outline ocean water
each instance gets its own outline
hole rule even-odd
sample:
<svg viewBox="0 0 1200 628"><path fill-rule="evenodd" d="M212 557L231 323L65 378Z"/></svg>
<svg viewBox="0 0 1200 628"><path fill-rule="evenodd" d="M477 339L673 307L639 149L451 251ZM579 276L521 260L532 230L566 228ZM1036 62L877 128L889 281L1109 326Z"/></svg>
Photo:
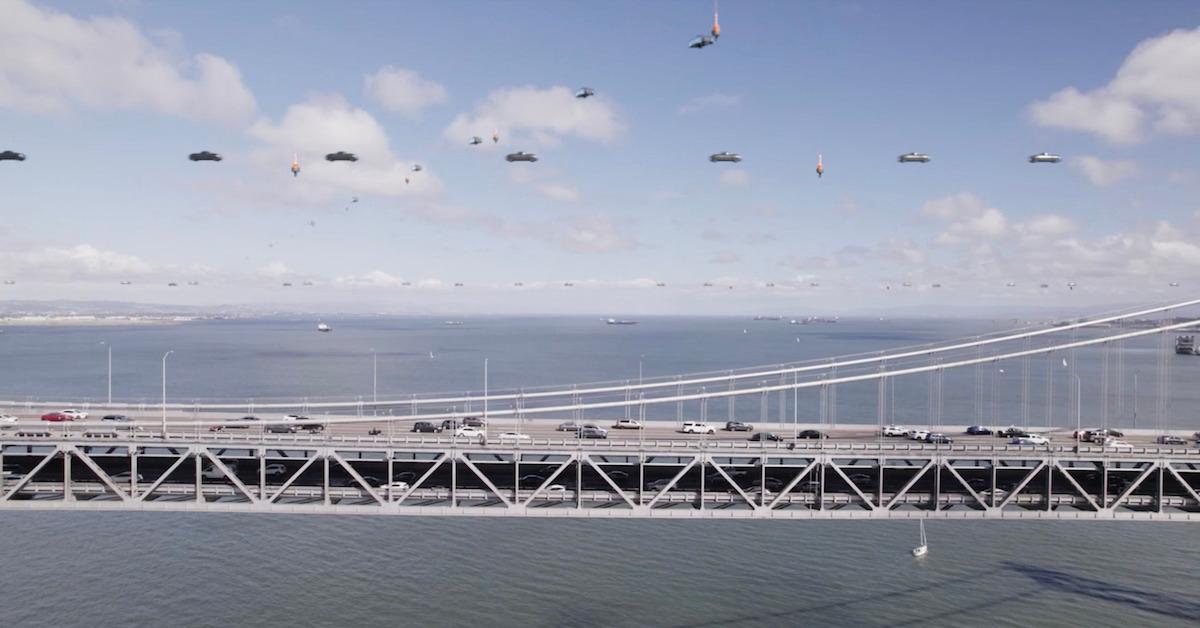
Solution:
<svg viewBox="0 0 1200 628"><path fill-rule="evenodd" d="M917 538L916 522L613 521L148 513L0 513L0 618L4 626L276 626L309 625L670 626L922 625L955 626L1119 626L1196 625L1200 618L1200 527L1186 524L1111 522L927 522L931 555L918 562L907 553ZM114 395L122 399L158 398L162 352L170 349L169 393L176 399L354 398L371 395L372 349L377 352L380 396L481 388L486 356L492 388L636 378L640 356L645 377L769 364L964 337L1013 326L1011 321L850 321L808 327L737 319L661 318L628 327L607 326L594 319L481 319L450 327L435 319L333 319L334 333L318 335L311 320L214 321L165 326L95 327L9 327L0 337L0 397L103 398L106 383L105 340L114 346ZM1106 405L1102 350L1071 355L1080 376L1084 415L1116 425L1133 424L1132 374L1139 373L1139 425L1195 426L1198 357L1170 356L1170 404L1159 403L1157 338L1120 347L1124 383L1115 382L1116 361L1110 353ZM1056 402L1049 421L1070 425L1070 384L1057 357L1031 362L1029 404L1022 403L1021 365L945 375L945 417L1026 419L1038 426L1046 421L1045 367L1051 366ZM912 379L887 392L887 411L906 423L928 414L928 378ZM876 422L879 399L876 385L839 388L838 420ZM816 400L801 397L801 412L816 416Z"/></svg>

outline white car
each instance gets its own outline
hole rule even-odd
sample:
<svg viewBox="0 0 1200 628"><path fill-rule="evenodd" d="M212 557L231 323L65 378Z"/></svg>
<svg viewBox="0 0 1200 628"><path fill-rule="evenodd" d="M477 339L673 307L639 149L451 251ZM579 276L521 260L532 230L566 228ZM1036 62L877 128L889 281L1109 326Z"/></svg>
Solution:
<svg viewBox="0 0 1200 628"><path fill-rule="evenodd" d="M407 492L411 488L409 483L402 481L395 481L383 488L390 490L394 493Z"/></svg>
<svg viewBox="0 0 1200 628"><path fill-rule="evenodd" d="M526 434L515 432L505 432L498 435L499 441L524 441L531 440L530 436Z"/></svg>
<svg viewBox="0 0 1200 628"><path fill-rule="evenodd" d="M113 482L120 483L126 483L132 481L132 475L130 471L123 471L110 476L110 478ZM140 472L137 476L137 482L143 482L143 476Z"/></svg>
<svg viewBox="0 0 1200 628"><path fill-rule="evenodd" d="M639 421L632 419L619 419L614 423L613 428L616 429L642 429L643 425Z"/></svg>
<svg viewBox="0 0 1200 628"><path fill-rule="evenodd" d="M220 468L215 465L208 465L202 470L201 475L203 479L218 480L226 477L225 473ZM225 463L231 472L235 474L237 473L237 467L236 463L229 462L231 463Z"/></svg>
<svg viewBox="0 0 1200 628"><path fill-rule="evenodd" d="M69 420L78 421L86 420L88 416L87 412L74 409L65 409L60 411L60 413L68 417Z"/></svg>
<svg viewBox="0 0 1200 628"><path fill-rule="evenodd" d="M889 425L883 427L881 432L884 437L906 437L909 432L907 427L895 425Z"/></svg>
<svg viewBox="0 0 1200 628"><path fill-rule="evenodd" d="M554 484L547 486L544 490L544 492L553 492L560 493L566 491L566 487L561 484Z"/></svg>
<svg viewBox="0 0 1200 628"><path fill-rule="evenodd" d="M908 438L912 440L921 441L925 440L929 434L929 430L921 430L916 429L908 431Z"/></svg>
<svg viewBox="0 0 1200 628"><path fill-rule="evenodd" d="M467 426L463 426L455 430L454 435L458 437L478 438L484 436L484 432L478 428Z"/></svg>
<svg viewBox="0 0 1200 628"><path fill-rule="evenodd" d="M680 432L687 434L715 434L715 429L711 426L707 424L698 422L689 422L683 422Z"/></svg>
<svg viewBox="0 0 1200 628"><path fill-rule="evenodd" d="M265 466L264 472L266 476L275 476L287 474L287 467L281 463L270 463Z"/></svg>
<svg viewBox="0 0 1200 628"><path fill-rule="evenodd" d="M4 414L0 414L0 428L9 429L13 427L18 421L18 417L12 415Z"/></svg>
<svg viewBox="0 0 1200 628"><path fill-rule="evenodd" d="M1035 434L1029 434L1028 436L1016 437L1011 440L1009 444L1016 445L1048 445L1050 441L1045 437Z"/></svg>
<svg viewBox="0 0 1200 628"><path fill-rule="evenodd" d="M1127 442L1114 438L1109 437L1105 439L1099 444L1103 447L1110 448L1131 448L1134 446Z"/></svg>

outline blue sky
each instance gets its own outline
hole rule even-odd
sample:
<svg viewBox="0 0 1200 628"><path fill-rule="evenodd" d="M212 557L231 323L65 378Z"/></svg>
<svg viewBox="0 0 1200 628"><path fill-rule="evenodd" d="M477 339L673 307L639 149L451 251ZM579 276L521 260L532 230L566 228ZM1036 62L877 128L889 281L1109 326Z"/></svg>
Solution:
<svg viewBox="0 0 1200 628"><path fill-rule="evenodd" d="M645 313L849 312L882 304L934 312L964 300L980 307L1157 301L1200 284L1200 156L1200 5L1158 1L1139 11L1120 3L725 2L721 7L722 36L716 46L690 51L685 43L711 25L709 2L155 3L151 2L0 2L0 145L29 154L26 163L0 162L7 217L0 233L0 273L18 282L4 288L10 298L69 298L394 311ZM320 156L339 149L360 153L355 165L324 163ZM223 163L190 163L185 155L201 148L223 153ZM1061 165L1029 165L1026 156L1044 150L1062 154ZM898 165L895 155L912 150L932 154L930 164ZM537 164L508 164L502 155L515 149L538 153ZM725 149L744 155L740 165L709 163L706 156ZM500 129L501 143L467 146L469 134L487 135ZM587 84L597 97L579 102L566 93ZM301 177L288 173L293 151L300 151ZM827 170L821 180L812 172L819 152Z"/></svg>

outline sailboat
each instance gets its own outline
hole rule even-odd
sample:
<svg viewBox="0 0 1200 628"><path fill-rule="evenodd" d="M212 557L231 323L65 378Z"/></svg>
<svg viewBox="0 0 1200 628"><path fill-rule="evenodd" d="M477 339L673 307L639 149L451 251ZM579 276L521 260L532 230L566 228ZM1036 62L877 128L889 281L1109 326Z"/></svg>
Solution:
<svg viewBox="0 0 1200 628"><path fill-rule="evenodd" d="M928 553L928 548L926 534L922 519L920 522L920 545L912 549L912 555L919 558L924 556Z"/></svg>
<svg viewBox="0 0 1200 628"><path fill-rule="evenodd" d="M317 327L318 332L330 332L331 328L328 324L320 322Z"/></svg>

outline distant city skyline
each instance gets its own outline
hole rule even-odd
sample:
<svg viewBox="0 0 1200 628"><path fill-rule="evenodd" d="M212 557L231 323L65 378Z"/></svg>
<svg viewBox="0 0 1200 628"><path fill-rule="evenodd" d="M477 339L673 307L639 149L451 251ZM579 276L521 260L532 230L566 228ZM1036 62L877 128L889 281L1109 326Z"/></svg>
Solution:
<svg viewBox="0 0 1200 628"><path fill-rule="evenodd" d="M0 0L0 149L26 153L27 161L0 161L5 217L0 243L0 293L4 300L96 300L193 305L231 304L313 311L428 313L835 314L887 310L928 313L1098 306L1188 298L1200 287L1200 103L1200 5L1160 1L1148 12L1121 5L1071 2L1014 6L967 3L723 3L718 43L695 51L686 42L711 26L711 2L510 3L169 3ZM537 163L508 163L505 153L537 152ZM930 163L897 163L898 154L929 153ZM189 152L219 152L221 162L188 161ZM1061 154L1063 163L1029 163L1030 154ZM325 161L335 150L356 153L355 163ZM741 163L709 162L720 151L738 152Z"/></svg>

